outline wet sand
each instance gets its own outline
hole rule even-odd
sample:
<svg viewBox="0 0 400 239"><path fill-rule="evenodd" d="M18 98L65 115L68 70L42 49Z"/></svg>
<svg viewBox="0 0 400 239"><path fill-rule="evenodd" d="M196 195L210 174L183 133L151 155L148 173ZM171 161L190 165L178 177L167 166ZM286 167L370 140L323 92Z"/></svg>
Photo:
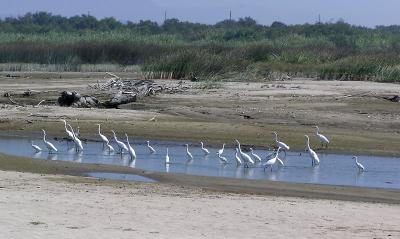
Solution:
<svg viewBox="0 0 400 239"><path fill-rule="evenodd" d="M331 200L309 199L294 197L281 197L220 192L213 192L196 187L176 186L168 184L115 182L68 176L56 176L0 171L0 192L2 196L0 200L0 229L3 238L158 238L263 238L267 237L282 238L395 238L400 236L400 207L395 205L376 203L348 202Z"/></svg>
<svg viewBox="0 0 400 239"><path fill-rule="evenodd" d="M0 170L27 172L43 174L71 175L82 176L89 172L98 172L125 173L143 176L160 182L158 183L182 186L194 187L213 192L222 192L250 194L264 195L312 198L350 201L361 202L375 202L395 204L400 204L400 190L388 189L367 188L343 186L337 186L280 182L214 177L199 176L173 173L162 173L142 170L134 168L96 164L82 164L59 161L36 160L20 157L9 156L0 154Z"/></svg>

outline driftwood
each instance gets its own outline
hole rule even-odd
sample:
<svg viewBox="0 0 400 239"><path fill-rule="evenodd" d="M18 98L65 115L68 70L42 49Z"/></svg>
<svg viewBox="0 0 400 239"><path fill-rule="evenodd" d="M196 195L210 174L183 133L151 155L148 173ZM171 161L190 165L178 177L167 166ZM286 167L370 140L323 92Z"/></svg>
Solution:
<svg viewBox="0 0 400 239"><path fill-rule="evenodd" d="M126 104L134 102L136 102L137 98L137 95L135 94L125 94L121 91L114 95L114 97L107 101L103 103L103 107L104 106L107 108L116 108L120 105L122 104Z"/></svg>
<svg viewBox="0 0 400 239"><path fill-rule="evenodd" d="M39 107L44 101L45 103L45 100L41 100L35 107Z"/></svg>
<svg viewBox="0 0 400 239"><path fill-rule="evenodd" d="M118 108L119 105L135 102L139 99L148 96L155 94L155 92L153 88L152 88L150 84L144 84L139 86L133 91L128 92L122 91L117 92L110 100L103 102L103 106L107 108Z"/></svg>
<svg viewBox="0 0 400 239"><path fill-rule="evenodd" d="M10 97L12 96L8 96L8 98L11 104L17 105L21 105L15 101Z"/></svg>
<svg viewBox="0 0 400 239"><path fill-rule="evenodd" d="M395 95L391 97L383 97L383 98L392 102L400 102L400 96L399 95Z"/></svg>
<svg viewBox="0 0 400 239"><path fill-rule="evenodd" d="M68 91L64 91L58 99L58 102L60 106L71 106L81 108L88 108L97 107L99 106L99 102L95 97L84 95L86 96L81 96L80 94L75 91L72 92Z"/></svg>
<svg viewBox="0 0 400 239"><path fill-rule="evenodd" d="M100 103L95 97L87 96L81 96L79 93L75 92L64 91L58 99L59 105L63 106L84 107L94 107L117 108L121 105L135 102L140 99L161 92L173 94L182 92L190 88L182 85L182 82L175 87L165 87L165 86L156 84L153 80L127 79L123 79L114 74L107 72L107 76L112 77L102 84L99 82L88 86L92 91L94 91L99 98L105 98L98 95L102 95L111 96L110 99Z"/></svg>

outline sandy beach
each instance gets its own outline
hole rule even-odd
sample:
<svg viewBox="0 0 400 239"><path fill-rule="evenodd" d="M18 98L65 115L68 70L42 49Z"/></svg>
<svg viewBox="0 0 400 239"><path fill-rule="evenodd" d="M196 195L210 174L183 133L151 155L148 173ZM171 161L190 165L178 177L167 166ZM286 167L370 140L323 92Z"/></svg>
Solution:
<svg viewBox="0 0 400 239"><path fill-rule="evenodd" d="M0 171L0 192L2 196L0 203L0 230L3 238L157 238L322 238L400 238L400 207L396 205L309 199L290 197L261 196L246 194L212 192L194 187L177 186L164 184L136 182L132 183L82 178L70 176L56 176Z"/></svg>

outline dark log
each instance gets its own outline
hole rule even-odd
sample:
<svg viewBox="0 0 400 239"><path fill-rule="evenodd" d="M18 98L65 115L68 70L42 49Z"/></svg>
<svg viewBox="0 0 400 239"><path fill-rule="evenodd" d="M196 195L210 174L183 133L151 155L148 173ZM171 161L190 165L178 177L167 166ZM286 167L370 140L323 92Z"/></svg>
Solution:
<svg viewBox="0 0 400 239"><path fill-rule="evenodd" d="M70 106L75 102L79 100L80 96L77 92L63 91L58 99L58 102L60 106Z"/></svg>
<svg viewBox="0 0 400 239"><path fill-rule="evenodd" d="M97 107L99 106L99 102L95 97L89 96L82 96L78 93L74 91L75 92L64 91L58 99L58 102L60 106L72 106L82 108L86 108Z"/></svg>
<svg viewBox="0 0 400 239"><path fill-rule="evenodd" d="M399 95L395 95L391 97L384 97L384 99L394 102L400 102L400 98Z"/></svg>

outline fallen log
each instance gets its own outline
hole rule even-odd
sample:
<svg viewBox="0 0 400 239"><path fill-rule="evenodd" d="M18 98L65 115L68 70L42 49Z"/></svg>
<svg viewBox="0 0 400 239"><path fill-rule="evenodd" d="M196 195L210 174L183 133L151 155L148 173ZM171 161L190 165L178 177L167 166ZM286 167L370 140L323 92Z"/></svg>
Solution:
<svg viewBox="0 0 400 239"><path fill-rule="evenodd" d="M107 108L118 108L119 105L131 103L136 102L137 100L147 96L155 94L155 92L152 86L154 82L152 81L141 80L139 81L134 82L130 82L128 83L132 86L130 88L129 86L129 91L123 91L121 90L116 93L110 100L103 102L103 106Z"/></svg>
<svg viewBox="0 0 400 239"><path fill-rule="evenodd" d="M122 90L121 92L120 90L118 93L114 95L114 97L109 100L104 102L103 105L104 107L109 108L118 108L119 105L126 104L134 102L136 102L137 98L137 94L123 94Z"/></svg>
<svg viewBox="0 0 400 239"><path fill-rule="evenodd" d="M71 106L81 108L87 108L98 107L100 104L98 100L94 97L90 96L82 96L78 93L74 91L72 92L68 91L64 91L58 99L58 102L60 106Z"/></svg>

